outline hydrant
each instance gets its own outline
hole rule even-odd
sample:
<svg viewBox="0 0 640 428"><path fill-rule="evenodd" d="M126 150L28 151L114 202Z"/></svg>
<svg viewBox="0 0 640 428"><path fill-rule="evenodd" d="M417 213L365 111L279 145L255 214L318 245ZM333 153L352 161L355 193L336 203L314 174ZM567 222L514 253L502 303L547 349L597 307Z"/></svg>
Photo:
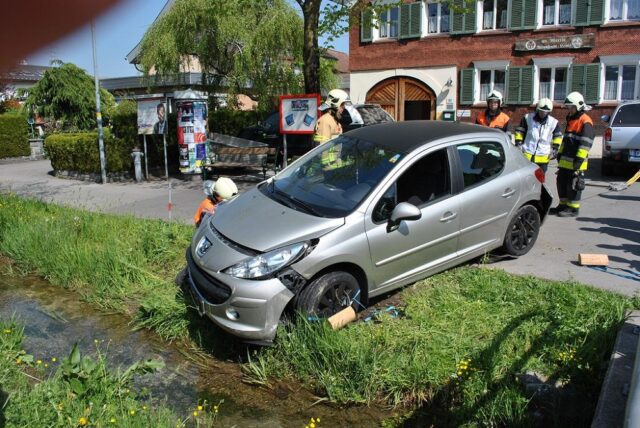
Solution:
<svg viewBox="0 0 640 428"><path fill-rule="evenodd" d="M142 181L142 171L141 164L142 158L144 155L140 150L140 148L136 146L133 150L131 154L134 164L135 179L138 183Z"/></svg>

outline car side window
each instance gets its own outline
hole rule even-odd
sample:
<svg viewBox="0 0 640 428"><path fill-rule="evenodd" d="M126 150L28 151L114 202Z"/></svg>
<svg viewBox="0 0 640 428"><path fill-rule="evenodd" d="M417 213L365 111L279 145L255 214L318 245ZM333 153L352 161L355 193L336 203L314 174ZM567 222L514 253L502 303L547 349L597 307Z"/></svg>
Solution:
<svg viewBox="0 0 640 428"><path fill-rule="evenodd" d="M478 143L474 143L458 145L457 149L463 173L465 189L487 181L496 176L504 169L505 163L505 156L503 148L501 144L496 142L482 142Z"/></svg>
<svg viewBox="0 0 640 428"><path fill-rule="evenodd" d="M434 201L451 194L451 188L447 154L446 148L430 153L418 160L398 178L396 182L388 189L375 206L372 216L372 220L377 223L387 221L395 206L401 202L408 202L418 207L422 207Z"/></svg>
<svg viewBox="0 0 640 428"><path fill-rule="evenodd" d="M612 121L612 126L640 126L640 104L630 104L621 106Z"/></svg>

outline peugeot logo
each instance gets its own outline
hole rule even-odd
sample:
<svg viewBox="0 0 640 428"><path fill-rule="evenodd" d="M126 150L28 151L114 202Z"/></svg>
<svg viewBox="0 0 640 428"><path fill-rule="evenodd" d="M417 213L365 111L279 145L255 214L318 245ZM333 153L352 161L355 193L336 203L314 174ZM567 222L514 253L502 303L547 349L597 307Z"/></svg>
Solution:
<svg viewBox="0 0 640 428"><path fill-rule="evenodd" d="M206 237L203 237L198 243L196 247L196 251L197 255L201 258L208 251L212 244L211 243Z"/></svg>

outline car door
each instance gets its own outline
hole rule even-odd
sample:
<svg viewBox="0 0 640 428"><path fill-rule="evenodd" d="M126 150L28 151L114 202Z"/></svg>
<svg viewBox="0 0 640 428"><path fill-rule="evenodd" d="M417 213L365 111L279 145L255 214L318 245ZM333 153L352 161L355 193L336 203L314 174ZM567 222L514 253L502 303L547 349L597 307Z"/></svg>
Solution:
<svg viewBox="0 0 640 428"><path fill-rule="evenodd" d="M461 176L460 236L458 242L458 252L461 257L472 252L479 252L490 247L496 247L503 240L509 216L520 196L519 173L506 165L505 141L474 141L456 145L456 150L458 165L458 171Z"/></svg>
<svg viewBox="0 0 640 428"><path fill-rule="evenodd" d="M377 294L385 290L414 281L427 275L430 271L455 258L459 225L459 198L453 195L452 188L450 157L445 147L425 155L419 156L387 186L383 194L369 206L365 214L365 228L371 255L373 272L366 272L374 284L370 292ZM395 206L401 202L410 202L421 210L421 219L401 221L397 228L389 227L388 219Z"/></svg>

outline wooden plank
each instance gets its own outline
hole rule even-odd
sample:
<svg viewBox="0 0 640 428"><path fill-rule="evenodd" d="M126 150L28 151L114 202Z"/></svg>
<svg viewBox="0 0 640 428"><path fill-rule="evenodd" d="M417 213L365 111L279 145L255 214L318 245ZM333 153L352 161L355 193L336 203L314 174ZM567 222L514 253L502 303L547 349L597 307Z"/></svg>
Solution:
<svg viewBox="0 0 640 428"><path fill-rule="evenodd" d="M580 253L578 256L579 260L579 264L583 266L607 266L609 262L608 255L604 254L592 254Z"/></svg>
<svg viewBox="0 0 640 428"><path fill-rule="evenodd" d="M247 147L243 148L233 147L219 147L214 149L215 153L220 154L226 154L249 155L255 154L258 155L263 154L268 154L275 153L275 149L271 149L268 147ZM273 150L273 152L270 151Z"/></svg>

